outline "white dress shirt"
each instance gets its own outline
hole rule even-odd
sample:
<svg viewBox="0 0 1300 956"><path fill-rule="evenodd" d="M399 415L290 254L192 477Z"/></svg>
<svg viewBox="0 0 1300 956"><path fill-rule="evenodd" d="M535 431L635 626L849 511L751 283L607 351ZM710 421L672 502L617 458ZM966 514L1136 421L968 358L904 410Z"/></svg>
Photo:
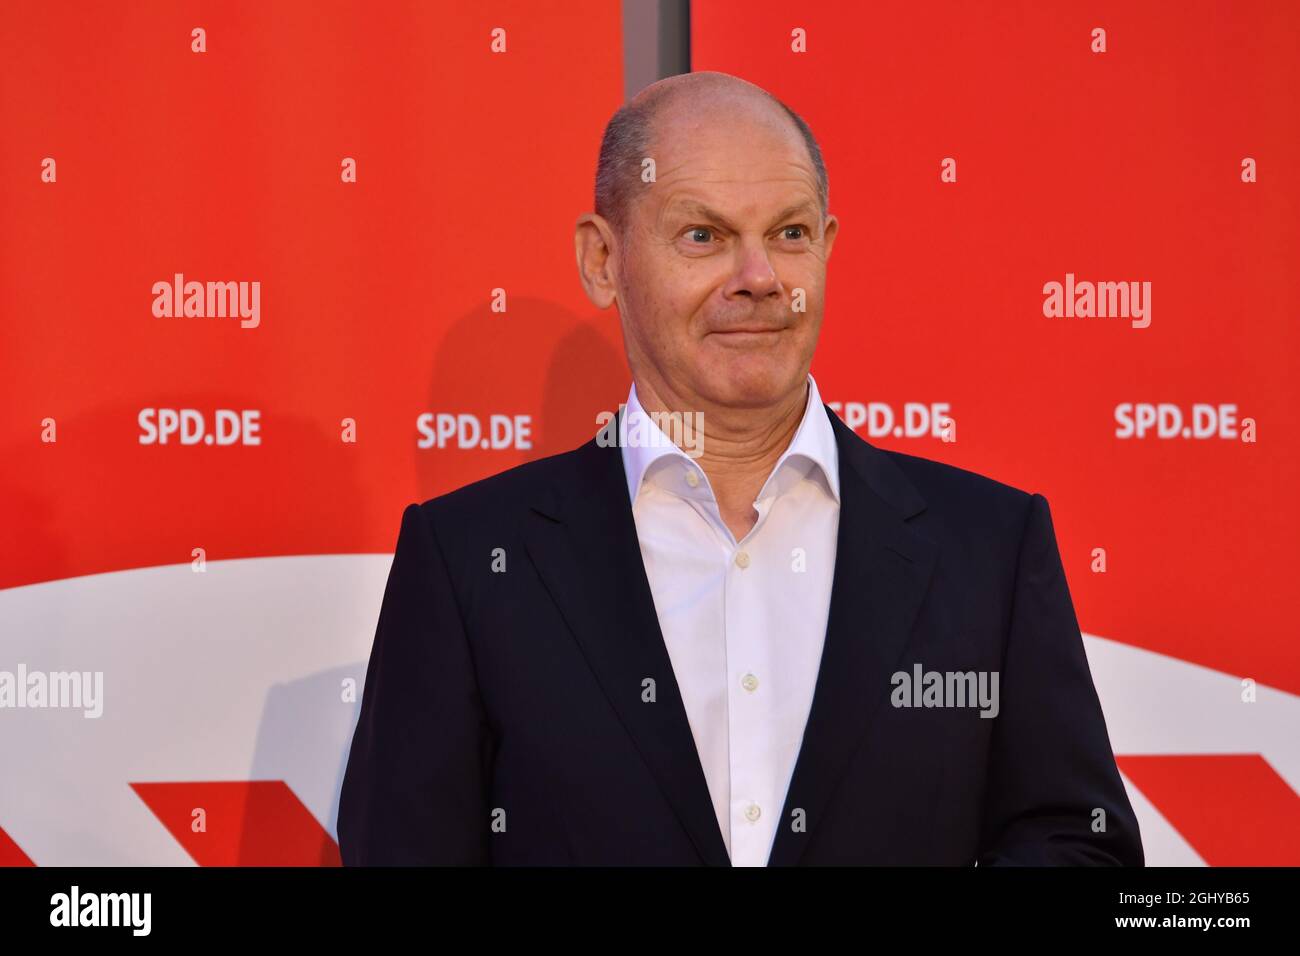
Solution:
<svg viewBox="0 0 1300 956"><path fill-rule="evenodd" d="M840 508L838 454L834 432L811 374L802 422L754 501L758 521L739 543L723 521L707 476L692 457L672 443L639 403L634 383L626 405L627 432L622 454L641 552L659 621L719 823L733 865L766 865L778 827L792 824L780 818L813 697L827 625Z"/></svg>

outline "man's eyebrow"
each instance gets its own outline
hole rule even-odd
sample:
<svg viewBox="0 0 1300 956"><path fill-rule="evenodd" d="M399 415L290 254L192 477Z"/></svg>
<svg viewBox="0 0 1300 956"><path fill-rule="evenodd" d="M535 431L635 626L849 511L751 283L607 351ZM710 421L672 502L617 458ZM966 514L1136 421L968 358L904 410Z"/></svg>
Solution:
<svg viewBox="0 0 1300 956"><path fill-rule="evenodd" d="M807 214L814 219L820 219L820 213L815 204L809 200L802 200L782 210L773 220L774 225L793 217L798 214Z"/></svg>
<svg viewBox="0 0 1300 956"><path fill-rule="evenodd" d="M704 221L710 221L732 231L736 231L736 227L722 214L695 200L678 200L670 205L665 212L672 217L684 216L698 218ZM801 213L806 213L818 220L820 216L814 203L809 200L802 200L785 208L772 219L772 224L775 225Z"/></svg>
<svg viewBox="0 0 1300 956"><path fill-rule="evenodd" d="M694 200L677 200L666 209L666 217L680 217L695 218L705 221L709 221L735 232L735 226L725 216L702 203Z"/></svg>

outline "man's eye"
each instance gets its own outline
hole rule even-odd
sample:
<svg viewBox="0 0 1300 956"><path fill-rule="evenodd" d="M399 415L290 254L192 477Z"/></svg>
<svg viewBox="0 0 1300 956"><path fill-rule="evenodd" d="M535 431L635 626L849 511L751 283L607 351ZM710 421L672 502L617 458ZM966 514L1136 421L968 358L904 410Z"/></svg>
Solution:
<svg viewBox="0 0 1300 956"><path fill-rule="evenodd" d="M792 226L790 227L786 227L784 231L787 239L801 240L807 237L807 230L802 226ZM788 235L792 231L796 231L800 234L794 236Z"/></svg>
<svg viewBox="0 0 1300 956"><path fill-rule="evenodd" d="M705 243L710 242L712 238L712 234L710 229L703 227L695 227L687 231L687 236L694 238L703 233L703 238L698 239L698 243Z"/></svg>

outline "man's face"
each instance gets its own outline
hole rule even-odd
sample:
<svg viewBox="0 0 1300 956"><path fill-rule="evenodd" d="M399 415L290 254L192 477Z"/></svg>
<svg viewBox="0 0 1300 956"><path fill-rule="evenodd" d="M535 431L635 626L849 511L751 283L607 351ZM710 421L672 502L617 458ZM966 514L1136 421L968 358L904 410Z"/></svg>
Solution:
<svg viewBox="0 0 1300 956"><path fill-rule="evenodd" d="M773 109L732 102L712 111L668 110L659 119L652 149L657 179L633 205L617 268L618 301L633 376L653 386L662 401L697 409L712 406L743 408L770 406L803 389L821 326L827 261L837 226L834 216L823 221L818 200L816 174L802 139L792 124Z"/></svg>

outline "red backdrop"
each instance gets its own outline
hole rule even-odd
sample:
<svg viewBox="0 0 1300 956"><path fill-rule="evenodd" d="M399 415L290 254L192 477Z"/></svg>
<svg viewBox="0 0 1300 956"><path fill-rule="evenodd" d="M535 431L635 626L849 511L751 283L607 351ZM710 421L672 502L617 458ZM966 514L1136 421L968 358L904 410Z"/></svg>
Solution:
<svg viewBox="0 0 1300 956"><path fill-rule="evenodd" d="M592 309L577 282L571 235L576 215L589 209L602 126L623 99L618 2L483 3L9 3L0 17L0 589L189 560L197 546L211 559L391 552L402 506L589 438L600 410L616 408L629 386L615 314ZM950 462L1048 496L1080 622L1088 632L1300 694L1300 660L1290 615L1300 529L1295 320L1300 311L1300 5L1290 2L795 4L766 0L711 0L692 4L692 67L732 72L768 88L807 118L823 145L840 232L830 267L827 315L814 373L830 402L947 405L958 440L861 433L879 445ZM1228 406L1255 423L1257 439L1119 436L1116 409L1126 403ZM260 282L260 321L155 316L153 285L179 273L189 281ZM1045 283L1150 282L1151 321L1044 316ZM142 444L144 409L198 409L210 429L220 408L257 413L261 444ZM531 439L502 449L417 447L422 413L527 416ZM1289 853L1300 853L1295 793L1283 784L1271 803ZM1153 788L1193 777L1146 772Z"/></svg>

